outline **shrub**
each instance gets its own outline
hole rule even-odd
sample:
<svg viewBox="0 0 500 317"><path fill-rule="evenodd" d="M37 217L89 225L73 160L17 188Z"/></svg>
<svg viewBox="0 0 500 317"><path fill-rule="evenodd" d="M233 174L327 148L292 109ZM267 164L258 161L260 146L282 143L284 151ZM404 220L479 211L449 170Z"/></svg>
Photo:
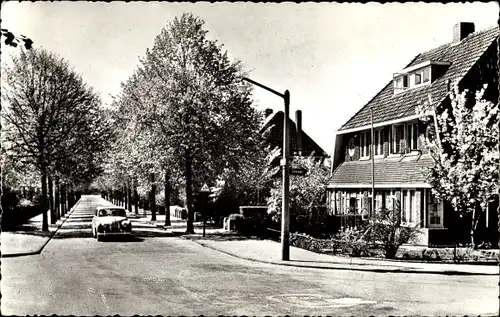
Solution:
<svg viewBox="0 0 500 317"><path fill-rule="evenodd" d="M319 253L324 252L324 250L331 250L334 254L338 246L338 241L333 239L317 239L306 234L290 234L290 245L292 245L300 248Z"/></svg>
<svg viewBox="0 0 500 317"><path fill-rule="evenodd" d="M399 216L401 211L397 210L393 211L388 209L381 209L372 216L367 225L367 233L364 237L371 243L377 245L382 245L384 252L385 258L395 258L398 250L401 245L407 243L410 239L414 238L419 231L418 229L418 225L404 225L401 221Z"/></svg>
<svg viewBox="0 0 500 317"><path fill-rule="evenodd" d="M340 248L342 253L347 254L351 256L369 256L369 242L364 239L365 233L366 230L354 228L348 228L348 229L341 231L337 236L340 243Z"/></svg>
<svg viewBox="0 0 500 317"><path fill-rule="evenodd" d="M422 250L422 259L432 261L440 261L441 259L441 255L440 255L438 250L434 249L426 249Z"/></svg>

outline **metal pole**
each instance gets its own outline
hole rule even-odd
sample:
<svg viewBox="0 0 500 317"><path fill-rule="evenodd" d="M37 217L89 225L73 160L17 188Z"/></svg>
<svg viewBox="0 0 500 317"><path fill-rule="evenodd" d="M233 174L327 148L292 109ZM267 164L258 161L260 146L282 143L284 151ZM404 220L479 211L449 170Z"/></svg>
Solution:
<svg viewBox="0 0 500 317"><path fill-rule="evenodd" d="M284 107L285 105L284 114L283 137L283 158L281 163L283 171L283 181L282 204L282 216L281 233L282 255L282 260L287 261L289 260L289 190L289 138L288 127L289 109L290 95L288 90L286 90L284 96Z"/></svg>
<svg viewBox="0 0 500 317"><path fill-rule="evenodd" d="M289 186L289 143L288 122L289 114L290 94L287 89L284 94L282 94L264 85L250 79L246 77L242 77L242 80L247 81L283 98L285 107L284 115L283 136L283 157L280 164L283 170L282 208L281 233L282 255L282 260L287 261L289 260Z"/></svg>
<svg viewBox="0 0 500 317"><path fill-rule="evenodd" d="M372 188L371 211L369 216L371 217L373 215L371 214L375 212L375 168L374 156L375 158L374 152L375 149L374 138L373 115L373 107L370 107L371 115L371 151L372 171Z"/></svg>
<svg viewBox="0 0 500 317"><path fill-rule="evenodd" d="M497 62L498 88L498 94L499 92L497 107L500 107L500 36L497 36ZM498 196L497 194L499 204L497 208L498 219L499 245L499 249L500 247L500 183L499 185L498 192ZM500 316L500 280L498 284L499 288L499 311L498 316ZM500 152L500 132L499 130L498 143L498 149ZM500 31L500 17L497 21ZM500 273L500 252L499 254L499 275ZM500 130L500 121L498 124ZM500 164L498 168L500 171Z"/></svg>

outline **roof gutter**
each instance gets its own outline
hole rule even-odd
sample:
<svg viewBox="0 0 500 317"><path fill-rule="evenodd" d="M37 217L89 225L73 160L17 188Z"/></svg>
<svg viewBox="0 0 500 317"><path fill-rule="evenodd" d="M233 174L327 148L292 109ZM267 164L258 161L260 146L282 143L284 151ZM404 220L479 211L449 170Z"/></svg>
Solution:
<svg viewBox="0 0 500 317"><path fill-rule="evenodd" d="M411 115L413 116L409 116L401 118L388 121L385 121L374 124L373 125L374 128L380 127L388 125L393 124L404 122L420 118L420 115ZM345 134L358 131L367 130L371 128L371 127L370 123L366 125L354 128L343 130L337 130L336 133L337 135L341 134Z"/></svg>

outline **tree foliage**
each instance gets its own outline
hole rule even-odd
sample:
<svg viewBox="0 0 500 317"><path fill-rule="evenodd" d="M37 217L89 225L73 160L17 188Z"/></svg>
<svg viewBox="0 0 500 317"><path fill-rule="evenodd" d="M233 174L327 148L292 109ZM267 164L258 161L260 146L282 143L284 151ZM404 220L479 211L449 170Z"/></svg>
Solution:
<svg viewBox="0 0 500 317"><path fill-rule="evenodd" d="M487 85L473 95L466 90L459 91L457 84L450 93L451 106L437 114L438 131L442 144L433 143L427 144L434 159L434 165L426 174L427 179L437 196L450 202L458 214L463 215L468 214L472 216L471 231L471 240L474 244L473 235L481 213L476 210L485 210L489 200L496 191L499 177L498 170L499 159L498 144L499 129L498 122L500 118L497 105L482 98ZM429 113L427 107L423 107L418 111L424 116Z"/></svg>
<svg viewBox="0 0 500 317"><path fill-rule="evenodd" d="M4 42L5 44L13 47L17 47L18 43L23 43L25 49L31 49L33 42L31 39L21 34L19 37L16 36L11 32L7 29L2 28L0 31L0 36L4 36L5 38Z"/></svg>
<svg viewBox="0 0 500 317"><path fill-rule="evenodd" d="M135 73L122 87L122 93L119 99L119 112L122 117L128 117L135 130L140 130L141 140L137 146L143 150L139 156L143 169L153 171L162 171L182 176L182 181L185 185L186 206L188 210L188 231L192 232L193 210L193 196L204 182L212 182L220 175L231 169L237 171L242 169L247 159L255 154L261 117L253 107L247 93L240 93L237 87L242 75L242 66L237 62L232 62L217 42L207 39L207 31L203 29L204 21L190 14L183 14L165 27L155 39L154 46L147 51Z"/></svg>
<svg viewBox="0 0 500 317"><path fill-rule="evenodd" d="M70 184L88 182L100 172L99 156L106 146L112 128L107 117L101 110L99 97L70 67L68 63L55 54L43 49L33 49L29 51L21 50L2 66L2 111L3 127L2 142L5 153L20 168L33 167L40 173L42 193L42 208L46 209L46 182L48 176L55 176ZM46 212L44 212L43 230L48 230Z"/></svg>
<svg viewBox="0 0 500 317"><path fill-rule="evenodd" d="M329 175L328 162L317 161L314 157L294 157L291 166L293 168L305 168L308 172L303 176L290 176L289 204L290 214L290 222L291 230L295 226L304 230L311 230L316 227L315 232L324 220L326 201L326 187L328 183ZM274 220L281 221L282 205L282 178L275 178L272 186L271 195L268 200L268 209Z"/></svg>

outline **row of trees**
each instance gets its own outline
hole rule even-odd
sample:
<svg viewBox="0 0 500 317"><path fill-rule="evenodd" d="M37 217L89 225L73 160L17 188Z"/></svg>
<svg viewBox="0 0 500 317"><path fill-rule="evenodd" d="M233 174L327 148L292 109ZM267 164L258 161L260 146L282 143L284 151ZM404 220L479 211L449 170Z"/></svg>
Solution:
<svg viewBox="0 0 500 317"><path fill-rule="evenodd" d="M155 219L155 192L159 189L165 190L165 203L168 223L169 190L173 187L182 186L184 204L188 211L187 232L193 232L193 206L194 196L203 183L214 184L217 179L224 179L228 184L239 185L242 175L250 173L265 160L266 155L259 132L263 117L253 106L248 92L240 92L238 86L244 73L241 63L231 61L221 45L207 38L207 31L203 29L204 21L190 14L184 14L167 25L155 39L153 47L147 50L132 76L122 84L122 91L113 102L112 110L117 129L117 137L109 152L105 175L97 183L108 190L122 188L132 188L142 194L149 193L153 219ZM258 182L255 174L246 178Z"/></svg>
<svg viewBox="0 0 500 317"><path fill-rule="evenodd" d="M82 80L81 76L76 73L64 59L42 48L28 50L22 49L11 55L7 61L2 60L2 173L4 185L11 188L19 188L31 185L36 178L42 191L40 204L43 211L43 219L42 230L48 231L47 209L50 208L53 223L59 215L56 211L54 200L54 185L56 189L56 200L60 200L58 192L66 193L68 188L86 187L102 170L103 159L102 154L113 137L113 117L102 108L98 94Z"/></svg>

